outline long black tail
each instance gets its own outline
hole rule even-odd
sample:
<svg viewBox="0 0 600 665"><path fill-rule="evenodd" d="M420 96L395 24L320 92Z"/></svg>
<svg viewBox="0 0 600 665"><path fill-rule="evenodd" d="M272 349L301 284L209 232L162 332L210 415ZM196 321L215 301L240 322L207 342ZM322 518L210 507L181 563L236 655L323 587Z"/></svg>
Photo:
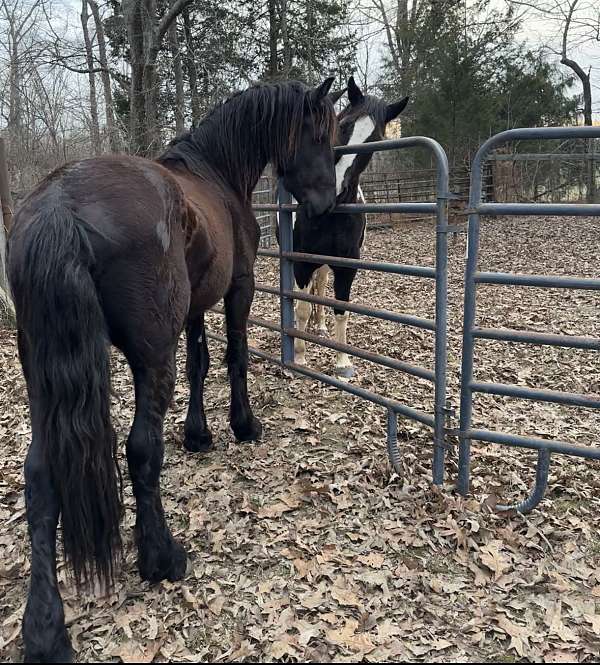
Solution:
<svg viewBox="0 0 600 665"><path fill-rule="evenodd" d="M46 209L21 232L14 254L9 244L9 268L11 285L14 293L20 339L20 353L27 380L34 432L41 440L46 461L60 504L64 552L78 586L86 585L96 578L110 588L121 549L119 526L122 502L120 476L116 458L116 437L110 421L110 375L106 324L90 269L93 265L93 253L86 232L71 211L59 204L50 209Z"/></svg>

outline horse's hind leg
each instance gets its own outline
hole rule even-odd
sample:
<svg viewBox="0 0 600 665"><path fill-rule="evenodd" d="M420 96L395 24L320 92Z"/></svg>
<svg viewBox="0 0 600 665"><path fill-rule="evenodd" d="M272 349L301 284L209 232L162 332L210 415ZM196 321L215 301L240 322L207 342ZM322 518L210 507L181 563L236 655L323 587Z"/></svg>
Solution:
<svg viewBox="0 0 600 665"><path fill-rule="evenodd" d="M70 662L74 656L65 626L63 606L58 587L56 568L56 535L59 516L59 503L42 447L42 428L39 422L37 396L30 394L30 407L32 423L32 440L25 462L25 489L26 509L31 547L31 582L28 599L23 619L23 636L25 651L25 662ZM19 350L26 378L28 374L28 354L22 333L19 333Z"/></svg>
<svg viewBox="0 0 600 665"><path fill-rule="evenodd" d="M314 294L320 297L324 297L327 286L330 269L328 265L322 265L316 272L314 276L313 288ZM317 304L315 307L315 315L316 323L319 334L323 335L327 335L328 332L325 319L325 307L321 304Z"/></svg>
<svg viewBox="0 0 600 665"><path fill-rule="evenodd" d="M231 286L224 299L226 315L227 338L228 342L226 356L231 389L230 422L233 431L238 441L248 441L260 439L262 428L259 420L253 415L249 402L247 390L248 349L247 338L247 322L254 291L254 279L252 274L234 278Z"/></svg>
<svg viewBox="0 0 600 665"><path fill-rule="evenodd" d="M136 398L136 408L134 420L127 444L127 459L137 506L135 534L138 551L138 566L142 579L154 582L164 579L174 581L183 577L186 569L186 552L173 538L166 522L160 494L160 474L163 462L164 449L163 434L163 420L173 393L175 381L175 343L160 359L155 359L151 365L128 357L133 370Z"/></svg>
<svg viewBox="0 0 600 665"><path fill-rule="evenodd" d="M351 289L357 270L348 268L333 268L334 278L334 291L336 300L349 301ZM338 343L347 344L347 327L349 315L348 311L338 308L334 308L335 318L335 338ZM348 378L353 376L354 370L349 355L339 350L336 355L336 360L335 373L339 376Z"/></svg>
<svg viewBox="0 0 600 665"><path fill-rule="evenodd" d="M187 342L187 374L190 386L190 399L185 424L184 448L192 452L208 451L212 446L212 436L206 421L203 399L204 383L209 367L209 352L205 333L204 314L202 313L197 316L189 319L186 330Z"/></svg>

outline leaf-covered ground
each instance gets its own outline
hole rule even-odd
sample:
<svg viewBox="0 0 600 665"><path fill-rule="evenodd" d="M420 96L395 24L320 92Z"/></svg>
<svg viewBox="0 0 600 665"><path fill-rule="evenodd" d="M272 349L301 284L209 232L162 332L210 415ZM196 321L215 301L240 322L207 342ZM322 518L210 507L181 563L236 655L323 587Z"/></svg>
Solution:
<svg viewBox="0 0 600 665"><path fill-rule="evenodd" d="M454 494L456 450L450 450L446 485L438 489L431 485L431 433L411 422L399 422L403 467L399 477L389 471L385 449L385 413L378 407L259 361L251 362L250 393L266 430L260 444L236 445L227 425L228 391L221 347L211 344L213 359L205 400L217 447L206 457L189 456L180 448L187 395L182 354L175 398L166 423L166 458L162 484L165 507L176 535L187 544L191 562L185 581L151 587L137 576L132 542L133 506L130 484L126 482L125 561L113 596L76 598L61 566L59 575L71 633L81 661L311 660L316 661L593 661L600 655L600 502L596 464L554 455L547 499L531 516L497 515L489 509L497 500L514 503L524 497L531 483L535 456L531 452L483 444L473 446L472 495L466 500ZM21 469L30 433L25 392L13 332L0 332L0 520L0 656L3 662L21 657L19 626L25 604L29 567ZM487 220L482 239L482 269L598 276L599 225L592 219ZM597 353L484 342L477 346L477 378L588 393L600 393L600 359ZM491 325L580 334L600 334L598 294L487 286L480 291L479 321ZM596 444L600 425L596 412L497 398L476 401L475 426ZM355 301L421 315L433 316L433 285L423 280L362 273L355 282ZM351 316L349 342L431 367L433 343L427 332ZM427 221L369 233L365 254L374 259L433 265L434 232ZM429 384L357 360L356 383L431 411ZM462 293L465 241L461 235L450 248L450 400L457 405ZM133 411L131 379L125 362L115 353L113 417L121 441L125 440ZM333 367L333 352L308 346L309 363L327 372ZM254 344L276 353L279 340L271 333L252 327L250 335ZM277 319L275 299L257 296L254 312ZM263 258L258 267L259 280L275 282L276 264ZM214 331L221 324L211 316Z"/></svg>

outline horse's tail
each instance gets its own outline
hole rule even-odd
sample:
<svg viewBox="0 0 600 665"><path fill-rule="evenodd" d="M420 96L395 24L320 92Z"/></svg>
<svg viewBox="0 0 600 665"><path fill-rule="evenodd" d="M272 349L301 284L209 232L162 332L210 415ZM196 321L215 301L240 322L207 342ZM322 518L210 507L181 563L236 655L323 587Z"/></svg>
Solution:
<svg viewBox="0 0 600 665"><path fill-rule="evenodd" d="M20 351L32 407L33 435L40 442L46 468L59 501L65 558L71 569L77 586L86 585L97 578L110 588L121 551L119 528L122 502L121 479L116 459L116 437L110 421L110 374L106 324L94 282L90 272L94 260L92 248L82 224L71 211L60 205L47 209L15 238L16 252L9 259L10 279L15 298L20 341Z"/></svg>

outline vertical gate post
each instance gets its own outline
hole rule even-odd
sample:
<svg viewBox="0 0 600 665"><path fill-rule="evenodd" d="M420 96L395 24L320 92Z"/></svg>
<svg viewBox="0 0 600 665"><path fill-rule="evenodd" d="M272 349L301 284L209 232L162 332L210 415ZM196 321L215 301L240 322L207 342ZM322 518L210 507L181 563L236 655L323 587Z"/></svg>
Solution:
<svg viewBox="0 0 600 665"><path fill-rule="evenodd" d="M280 317L282 333L281 344L281 360L284 365L294 362L294 339L286 333L286 329L294 327L294 310L293 299L282 295L284 291L290 292L294 290L294 283L293 262L281 254L293 251L293 232L292 211L284 210L280 207L279 214L280 287ZM278 182L278 200L280 206L292 203L292 195L285 190L282 179Z"/></svg>
<svg viewBox="0 0 600 665"><path fill-rule="evenodd" d="M463 313L464 318L462 350L461 386L460 409L460 427L458 473L457 489L462 495L467 495L469 490L470 466L470 439L466 434L470 428L472 416L472 401L471 384L473 380L473 369L474 343L473 329L475 324L476 306L476 292L475 273L477 269L479 240L479 229L480 217L479 213L469 213L467 248L467 261L465 271L465 287ZM469 207L473 207L474 187L472 183ZM472 172L472 180L475 172L476 164ZM481 173L479 173L479 182L481 182Z"/></svg>
<svg viewBox="0 0 600 665"><path fill-rule="evenodd" d="M460 494L468 495L470 479L470 462L471 442L467 432L471 428L472 411L472 393L471 386L473 379L474 346L475 342L473 331L475 326L476 306L476 289L475 274L477 270L479 245L480 215L475 210L482 200L483 163L489 151L480 149L473 160L472 167L468 207L471 211L468 218L467 255L464 282L465 286L463 314L464 319L463 328L460 409L460 424L458 474L457 487Z"/></svg>
<svg viewBox="0 0 600 665"><path fill-rule="evenodd" d="M449 170L447 158L442 149L435 151L437 160L436 209L436 256L435 317L435 369L434 406L434 442L432 471L434 484L439 485L443 484L446 442L446 407L447 338L448 270L448 224Z"/></svg>

